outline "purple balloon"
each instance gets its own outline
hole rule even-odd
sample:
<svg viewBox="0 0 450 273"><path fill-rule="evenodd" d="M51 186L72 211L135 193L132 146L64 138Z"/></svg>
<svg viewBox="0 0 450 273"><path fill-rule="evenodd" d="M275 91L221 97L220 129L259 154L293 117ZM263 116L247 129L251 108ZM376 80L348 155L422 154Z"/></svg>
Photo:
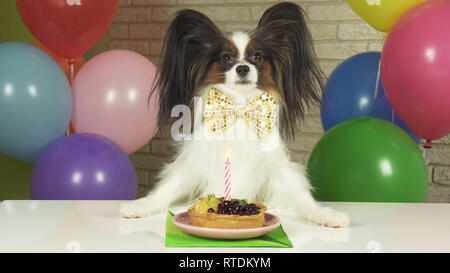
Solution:
<svg viewBox="0 0 450 273"><path fill-rule="evenodd" d="M137 178L135 169L127 154L115 143L106 137L94 134L74 134L60 139L51 144L41 155L35 166L31 183L31 199L50 200L128 200L135 199L137 194Z"/></svg>

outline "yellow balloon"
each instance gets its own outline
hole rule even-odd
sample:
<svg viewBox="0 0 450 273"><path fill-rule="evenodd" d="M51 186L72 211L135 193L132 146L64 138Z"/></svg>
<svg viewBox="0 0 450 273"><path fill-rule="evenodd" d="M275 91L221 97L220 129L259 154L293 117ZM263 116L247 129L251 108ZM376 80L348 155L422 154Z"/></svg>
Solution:
<svg viewBox="0 0 450 273"><path fill-rule="evenodd" d="M415 6L429 0L347 0L347 2L354 11L363 19L370 25L376 29L385 32L389 32L390 30L401 16L409 10Z"/></svg>

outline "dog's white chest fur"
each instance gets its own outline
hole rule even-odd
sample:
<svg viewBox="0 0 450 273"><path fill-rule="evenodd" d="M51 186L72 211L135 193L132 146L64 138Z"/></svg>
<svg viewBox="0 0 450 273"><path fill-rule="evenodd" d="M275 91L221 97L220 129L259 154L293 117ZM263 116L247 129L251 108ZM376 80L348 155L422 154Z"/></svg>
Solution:
<svg viewBox="0 0 450 273"><path fill-rule="evenodd" d="M182 141L176 160L165 166L160 175L160 181L154 191L150 192L148 196L122 207L121 214L127 217L139 217L167 209L170 204L181 201L191 203L201 196L213 193L217 196L224 196L225 184L225 162L227 153L231 151L231 197L264 203L268 207L273 211L288 213L294 212L306 220L327 226L340 227L348 225L348 219L346 215L321 206L311 197L310 186L303 169L299 164L289 160L289 154L284 145L276 127L267 138L261 139L253 132L242 118L238 118L234 124L221 134L215 134L211 132L206 121L201 114L195 116L193 134L191 140ZM263 91L256 89L240 90L233 94L233 89L218 85L217 87L235 100L241 107ZM203 100L196 100L194 107L202 109ZM210 87L206 87L200 94L204 97Z"/></svg>
<svg viewBox="0 0 450 273"><path fill-rule="evenodd" d="M201 123L196 125L194 129L194 140L189 143L184 144L186 149L190 151L189 154L196 155L195 162L204 167L201 171L203 179L202 183L205 183L204 193L214 193L218 196L223 196L225 187L224 184L224 172L226 156L229 153L231 157L231 194L233 198L248 198L253 200L262 198L257 194L265 189L267 184L269 177L275 162L282 160L287 160L287 158L279 138L278 130L274 128L269 137L263 139L259 138L254 131L246 123L243 117L238 117L231 127L219 134L214 133L210 131L206 120L202 118ZM257 89L239 90L234 90L222 85L214 86L235 100L239 106L243 107L253 98L262 93L262 91ZM200 99L194 107L202 107ZM209 87L206 87L203 93L206 93Z"/></svg>

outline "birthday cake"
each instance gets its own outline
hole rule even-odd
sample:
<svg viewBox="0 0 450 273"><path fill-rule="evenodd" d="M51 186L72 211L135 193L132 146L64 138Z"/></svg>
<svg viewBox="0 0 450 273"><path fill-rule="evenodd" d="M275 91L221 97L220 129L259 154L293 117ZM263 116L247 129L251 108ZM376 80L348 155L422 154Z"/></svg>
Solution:
<svg viewBox="0 0 450 273"><path fill-rule="evenodd" d="M207 198L198 198L201 200L188 209L188 213L190 217L192 225L202 227L225 229L241 229L262 227L265 220L264 212L268 209L263 204L257 203L249 203L244 198L243 200L237 199L226 200L222 197L217 199L214 195L208 195Z"/></svg>

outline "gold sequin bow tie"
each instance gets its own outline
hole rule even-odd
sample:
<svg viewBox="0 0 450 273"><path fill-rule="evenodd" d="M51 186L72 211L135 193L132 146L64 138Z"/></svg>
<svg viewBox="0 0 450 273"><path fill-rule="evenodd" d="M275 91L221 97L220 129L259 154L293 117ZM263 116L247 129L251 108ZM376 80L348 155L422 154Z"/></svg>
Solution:
<svg viewBox="0 0 450 273"><path fill-rule="evenodd" d="M238 107L233 99L214 87L210 89L206 102L204 116L209 125L211 132L218 134L223 132L228 128L236 121L237 117L244 117L247 124L256 133L259 138L264 138L270 135L271 132L274 127L276 119L276 110L277 102L273 96L266 92L254 98L243 108Z"/></svg>

